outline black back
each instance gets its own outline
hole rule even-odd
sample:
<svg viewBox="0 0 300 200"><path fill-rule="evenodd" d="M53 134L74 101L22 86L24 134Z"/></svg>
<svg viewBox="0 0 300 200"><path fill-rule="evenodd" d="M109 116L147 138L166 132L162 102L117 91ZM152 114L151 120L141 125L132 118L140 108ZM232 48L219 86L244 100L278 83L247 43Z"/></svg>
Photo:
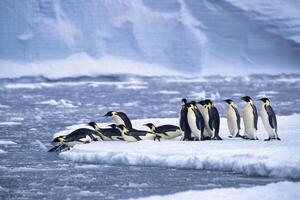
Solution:
<svg viewBox="0 0 300 200"><path fill-rule="evenodd" d="M211 109L208 110L211 112L212 119L213 117L213 124L212 122L213 127L215 130L215 136L218 136L219 132L220 124L220 118L219 113L216 107L212 106Z"/></svg>
<svg viewBox="0 0 300 200"><path fill-rule="evenodd" d="M205 128L205 124L204 119L199 109L196 107L196 108L192 110L194 111L196 118L196 124L198 129L201 130L201 136L203 136L204 128Z"/></svg>
<svg viewBox="0 0 300 200"><path fill-rule="evenodd" d="M179 129L179 128L178 126L170 125L164 125L156 127L156 130L154 130L158 133L163 133L171 131L175 131Z"/></svg>
<svg viewBox="0 0 300 200"><path fill-rule="evenodd" d="M269 121L271 127L274 128L276 133L277 133L277 121L276 116L274 111L270 105L266 106L265 104L265 108L267 112Z"/></svg>
<svg viewBox="0 0 300 200"><path fill-rule="evenodd" d="M93 130L85 128L81 128L79 129L78 129L72 132L64 137L64 141L66 142L79 141L81 139L86 137L87 136L91 137L93 141L94 140L98 139L93 136L95 135L99 135L99 133Z"/></svg>
<svg viewBox="0 0 300 200"><path fill-rule="evenodd" d="M187 139L191 139L191 129L188 124L187 115L187 106L185 105L183 105L180 113L180 129L184 132L184 136L183 140Z"/></svg>
<svg viewBox="0 0 300 200"><path fill-rule="evenodd" d="M234 106L231 107L234 109L237 119L237 124L239 131L240 129L240 115L236 107Z"/></svg>
<svg viewBox="0 0 300 200"><path fill-rule="evenodd" d="M253 110L254 122L254 126L257 131L258 127L257 129L258 118L258 115L256 107L254 104L251 104Z"/></svg>
<svg viewBox="0 0 300 200"><path fill-rule="evenodd" d="M115 128L103 128L99 130L101 131L100 132L105 136L111 138L113 136L122 136L121 131L120 133L119 129Z"/></svg>
<svg viewBox="0 0 300 200"><path fill-rule="evenodd" d="M125 124L124 124L128 130L134 129L133 128L130 120L126 114L122 112L117 112L117 115L121 117L120 118L124 121Z"/></svg>

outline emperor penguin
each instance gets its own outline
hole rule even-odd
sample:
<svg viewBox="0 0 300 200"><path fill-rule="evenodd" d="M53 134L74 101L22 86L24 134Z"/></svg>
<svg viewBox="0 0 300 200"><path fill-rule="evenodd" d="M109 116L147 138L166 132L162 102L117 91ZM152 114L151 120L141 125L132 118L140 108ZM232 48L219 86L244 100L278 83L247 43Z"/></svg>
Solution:
<svg viewBox="0 0 300 200"><path fill-rule="evenodd" d="M57 151L62 151L67 150L76 145L76 144L80 144L89 143L93 141L97 141L101 140L101 136L96 130L92 130L87 128L80 128L76 130L75 130L69 134L66 134L68 135L58 137L59 142L58 143L58 144L49 150L47 151L50 152Z"/></svg>
<svg viewBox="0 0 300 200"><path fill-rule="evenodd" d="M234 104L234 101L231 99L229 99L223 100L228 103L227 119L227 123L229 131L231 136L229 137L241 137L240 133L239 135L240 127L240 115L237 109Z"/></svg>
<svg viewBox="0 0 300 200"><path fill-rule="evenodd" d="M260 114L266 131L267 131L269 138L264 140L266 141L270 141L269 140L273 139L282 140L278 137L277 128L277 122L276 115L273 109L270 104L270 100L267 98L262 98L258 100L260 100L263 102Z"/></svg>
<svg viewBox="0 0 300 200"><path fill-rule="evenodd" d="M188 112L187 106L187 102L186 98L183 98L182 101L181 110L179 116L179 121L180 129L182 130L183 134L183 138L184 142L185 140L189 141L193 140L191 136L191 129L188 123L187 116L187 110Z"/></svg>
<svg viewBox="0 0 300 200"><path fill-rule="evenodd" d="M137 130L128 130L127 127L122 124L116 126L120 131L122 135L122 136L126 142L136 142L142 140L154 140L156 136L155 134L147 131Z"/></svg>
<svg viewBox="0 0 300 200"><path fill-rule="evenodd" d="M210 99L206 99L208 100L205 100L205 103L208 107L209 119L208 124L209 122L209 127L212 127L213 131L214 129L212 139L217 140L222 140L222 139L219 135L220 122L220 118L219 113L217 109L214 105L212 101Z"/></svg>
<svg viewBox="0 0 300 200"><path fill-rule="evenodd" d="M196 106L196 103L192 101L193 102L187 103L187 121L189 126L191 130L191 135L193 136L194 140L200 140L203 138L204 126L204 121L202 115Z"/></svg>
<svg viewBox="0 0 300 200"><path fill-rule="evenodd" d="M182 136L183 132L181 130L178 126L171 125L167 125L157 126L157 127L152 123L148 123L144 125L147 126L151 131L153 133L159 136L158 139L159 141L161 137L162 138L168 140L173 139L179 136Z"/></svg>
<svg viewBox="0 0 300 200"><path fill-rule="evenodd" d="M209 125L209 121L210 117L209 114L209 110L208 106L205 101L206 100L202 100L197 103L201 105L201 109L199 109L202 114L204 121L205 126L204 133L203 132L204 138L205 140L209 140L212 139L213 135L214 135L214 131L213 127Z"/></svg>
<svg viewBox="0 0 300 200"><path fill-rule="evenodd" d="M103 116L105 116L112 117L117 125L121 125L121 124L125 125L128 130L134 129L133 128L131 122L128 116L123 112L120 112L110 111L108 112Z"/></svg>
<svg viewBox="0 0 300 200"><path fill-rule="evenodd" d="M243 116L243 120L245 129L244 136L243 138L246 139L256 140L258 139L256 135L258 118L257 110L255 105L254 105L252 100L250 96L245 96L240 99L244 100L246 103L244 109Z"/></svg>
<svg viewBox="0 0 300 200"><path fill-rule="evenodd" d="M88 124L92 127L100 134L101 140L106 141L115 141L124 140L120 131L114 126L110 125L111 128L100 128L95 122L91 122Z"/></svg>

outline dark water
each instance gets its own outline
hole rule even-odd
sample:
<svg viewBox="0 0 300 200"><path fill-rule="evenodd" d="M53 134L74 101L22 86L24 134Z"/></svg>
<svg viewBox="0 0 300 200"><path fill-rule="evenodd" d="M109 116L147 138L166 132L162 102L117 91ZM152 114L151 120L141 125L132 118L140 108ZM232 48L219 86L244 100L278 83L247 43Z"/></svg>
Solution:
<svg viewBox="0 0 300 200"><path fill-rule="evenodd" d="M177 117L181 98L186 97L190 99L213 98L221 114L225 113L226 105L220 101L230 97L237 100L238 107L242 106L238 98L246 93L255 98L265 95L271 98L273 107L278 114L287 115L300 112L300 106L294 106L300 103L300 75L282 75L278 76L260 75L254 75L247 77L229 78L217 76L198 79L191 79L155 77L154 78L109 76L92 78L86 77L52 80L41 77L37 78L27 77L19 79L0 79L0 140L9 140L18 144L6 145L0 144L0 149L7 153L0 153L0 199L64 199L68 198L73 199L114 199L138 197L161 194L167 194L194 189L199 190L213 188L250 186L278 181L279 179L260 177L250 177L234 173L213 171L176 169L152 167L89 165L82 163L72 163L61 159L55 154L48 153L39 145L39 141L48 146L53 134L72 124L85 123L94 120L105 123L106 119L101 116L110 110L124 111L133 119L139 118L162 117Z"/></svg>

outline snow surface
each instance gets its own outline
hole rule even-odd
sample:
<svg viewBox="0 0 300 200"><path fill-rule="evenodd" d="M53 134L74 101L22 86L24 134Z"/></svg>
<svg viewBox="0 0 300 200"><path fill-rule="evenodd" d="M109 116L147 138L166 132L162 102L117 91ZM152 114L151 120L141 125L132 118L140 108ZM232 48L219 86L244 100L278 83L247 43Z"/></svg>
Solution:
<svg viewBox="0 0 300 200"><path fill-rule="evenodd" d="M266 176L279 177L287 179L300 179L300 155L294 152L300 152L299 144L300 140L298 135L300 132L300 127L298 122L300 119L300 115L294 115L290 116L278 116L278 122L279 126L278 131L282 141L273 141L267 142L262 140L268 137L262 126L261 120L259 118L258 130L258 136L261 140L255 141L228 138L228 132L226 122L224 118L221 119L221 127L220 134L224 141L213 141L183 142L178 140L157 142L155 141L142 141L134 143L118 142L95 142L83 145L77 145L69 151L59 154L62 158L76 162L81 162L93 164L110 164L123 165L156 166L195 169L205 169L212 170L231 171L253 176ZM140 119L132 121L135 128L148 130L141 125L152 121L155 125L169 124L178 125L178 119L174 118L164 118L160 119ZM55 134L56 137L61 134L65 134L82 125L68 127L68 131L63 131ZM100 124L100 126L105 126L108 124Z"/></svg>
<svg viewBox="0 0 300 200"><path fill-rule="evenodd" d="M299 35L300 29L299 2L291 0L254 0L250 1L224 0L215 1L207 0L199 1L179 0L175 1L121 0L115 2L94 0L77 2L60 0L52 1L47 0L35 1L19 1L1 0L0 5L0 36L0 77L37 76L57 77L119 73L131 73L143 75L173 74L179 72L197 73L210 74L221 71L228 74L256 72L267 72L271 73L299 71L300 39Z"/></svg>
<svg viewBox="0 0 300 200"><path fill-rule="evenodd" d="M300 199L300 192L299 194L300 187L300 183L296 182L281 182L277 183L272 183L265 186L259 186L248 188L226 188L214 189L202 191L191 191L183 192L175 194L162 196L154 196L143 198L138 199L151 200L156 200L161 199L168 200L190 199L213 200L211 199L224 200L251 200L255 199L264 200L280 200L285 199L292 200L296 200Z"/></svg>
<svg viewBox="0 0 300 200"><path fill-rule="evenodd" d="M0 145L9 145L16 144L16 143L10 140L0 140Z"/></svg>

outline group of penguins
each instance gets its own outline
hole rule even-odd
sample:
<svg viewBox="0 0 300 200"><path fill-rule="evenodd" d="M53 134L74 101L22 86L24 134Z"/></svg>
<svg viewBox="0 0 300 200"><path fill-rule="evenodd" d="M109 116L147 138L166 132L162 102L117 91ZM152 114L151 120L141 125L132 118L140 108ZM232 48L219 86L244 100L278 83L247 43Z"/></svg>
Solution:
<svg viewBox="0 0 300 200"><path fill-rule="evenodd" d="M78 129L66 135L60 136L53 139L52 143L55 146L48 151L50 152L57 151L61 152L69 149L77 144L89 143L93 141L117 141L122 140L128 142L134 142L142 140L156 140L160 141L161 138L167 140L182 136L182 140L187 141L212 140L223 140L219 135L220 121L219 112L210 99L202 100L198 102L192 101L188 102L187 99L183 98L179 119L179 126L169 125L156 126L152 123L143 124L148 127L149 131L134 129L129 118L125 113L112 111L106 113L104 116L111 117L116 123L108 126L111 128L101 128L94 122L88 123L88 127ZM240 135L240 115L232 99L223 100L228 103L227 122L230 135L229 137L238 137L251 140L258 140L256 135L258 118L257 110L250 96L245 96L240 99L246 102L243 113L244 131L244 135ZM270 100L267 98L261 98L262 104L261 112L260 113L263 124L268 135L268 138L264 141L275 140L280 140L277 133L277 122L275 113L270 104Z"/></svg>

